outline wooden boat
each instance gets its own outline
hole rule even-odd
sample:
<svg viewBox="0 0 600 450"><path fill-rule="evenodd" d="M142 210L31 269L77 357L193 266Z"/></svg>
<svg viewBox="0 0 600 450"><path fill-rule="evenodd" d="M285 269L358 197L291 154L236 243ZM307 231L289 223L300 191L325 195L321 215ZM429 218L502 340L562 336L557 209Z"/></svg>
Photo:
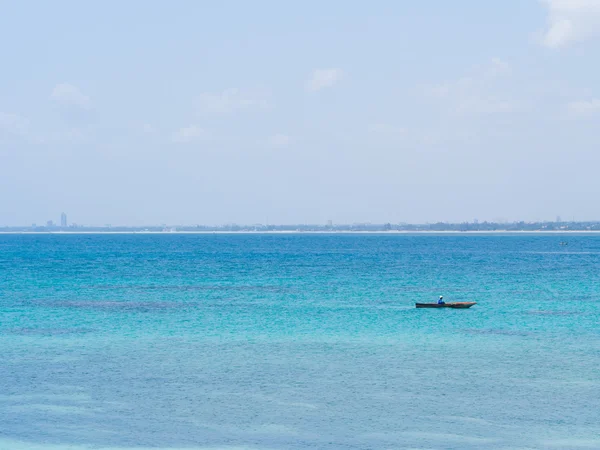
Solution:
<svg viewBox="0 0 600 450"><path fill-rule="evenodd" d="M477 303L475 302L451 302L447 303L440 304L436 303L416 303L416 308L455 308L462 309L469 308Z"/></svg>

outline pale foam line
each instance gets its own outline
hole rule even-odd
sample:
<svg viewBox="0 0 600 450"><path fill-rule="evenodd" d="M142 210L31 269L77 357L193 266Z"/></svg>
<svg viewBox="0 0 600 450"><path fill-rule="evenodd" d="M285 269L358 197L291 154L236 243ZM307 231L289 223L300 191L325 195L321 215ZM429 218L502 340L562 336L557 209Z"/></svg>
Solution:
<svg viewBox="0 0 600 450"><path fill-rule="evenodd" d="M93 450L178 450L258 450L257 447L223 446L199 447L100 447L96 445L70 445L60 444L56 445L50 444L41 444L24 441L20 441L7 439L0 439L0 450Z"/></svg>
<svg viewBox="0 0 600 450"><path fill-rule="evenodd" d="M545 440L540 442L546 448L553 447L562 448L589 448L596 449L600 448L600 440L596 439L587 439L568 438L564 439L559 439Z"/></svg>
<svg viewBox="0 0 600 450"><path fill-rule="evenodd" d="M467 435L463 435L448 433L419 432L418 432L403 432L402 435L409 437L437 441L470 444L490 444L499 442L499 440L495 438L487 438Z"/></svg>

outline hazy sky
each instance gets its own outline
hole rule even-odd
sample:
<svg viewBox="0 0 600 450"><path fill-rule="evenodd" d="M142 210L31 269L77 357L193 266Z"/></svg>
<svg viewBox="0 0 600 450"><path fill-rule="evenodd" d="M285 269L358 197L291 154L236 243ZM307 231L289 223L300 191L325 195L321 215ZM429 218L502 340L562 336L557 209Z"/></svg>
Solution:
<svg viewBox="0 0 600 450"><path fill-rule="evenodd" d="M540 219L600 219L600 0L314 1L59 1L0 1L0 225L40 224L67 211L70 221L85 224L307 223L392 222Z"/></svg>

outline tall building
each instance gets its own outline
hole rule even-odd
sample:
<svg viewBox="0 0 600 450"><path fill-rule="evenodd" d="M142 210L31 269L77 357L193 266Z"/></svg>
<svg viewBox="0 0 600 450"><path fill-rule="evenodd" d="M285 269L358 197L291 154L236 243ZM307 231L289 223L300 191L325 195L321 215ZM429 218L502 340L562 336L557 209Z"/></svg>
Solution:
<svg viewBox="0 0 600 450"><path fill-rule="evenodd" d="M67 227L67 215L63 212L61 215L61 227Z"/></svg>

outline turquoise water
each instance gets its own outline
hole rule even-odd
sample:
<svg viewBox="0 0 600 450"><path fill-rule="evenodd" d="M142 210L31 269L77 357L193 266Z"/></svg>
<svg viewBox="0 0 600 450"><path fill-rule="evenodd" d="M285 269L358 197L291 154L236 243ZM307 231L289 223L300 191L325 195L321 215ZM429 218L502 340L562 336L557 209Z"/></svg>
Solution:
<svg viewBox="0 0 600 450"><path fill-rule="evenodd" d="M444 235L4 235L0 236L0 449L166 448L337 449L487 449L600 448L600 237L584 235ZM415 301L435 301L442 293L447 301L478 301L470 310L416 310Z"/></svg>

